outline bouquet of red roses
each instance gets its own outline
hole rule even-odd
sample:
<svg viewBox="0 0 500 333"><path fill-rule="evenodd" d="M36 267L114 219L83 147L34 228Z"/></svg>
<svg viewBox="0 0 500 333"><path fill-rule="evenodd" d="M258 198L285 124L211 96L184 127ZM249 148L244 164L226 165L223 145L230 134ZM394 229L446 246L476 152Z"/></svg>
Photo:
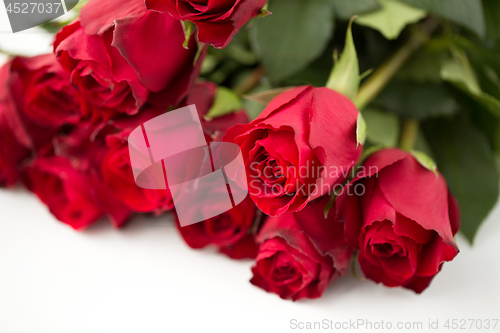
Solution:
<svg viewBox="0 0 500 333"><path fill-rule="evenodd" d="M233 259L255 258L251 283L284 299L319 298L329 284L352 268L361 270L366 278L390 287L402 286L421 294L447 261L452 261L459 252L454 237L460 229L471 242L477 229L495 203L499 193L499 174L496 159L499 148L500 110L499 9L494 0L472 1L462 8L445 2L385 0L352 2L337 0L248 0L92 0L77 10L78 15L71 23L49 22L41 26L56 31L52 53L31 57L13 56L0 69L0 187L11 187L20 182L39 197L57 219L79 231L107 216L115 228L120 228L135 214L151 214L158 218L172 213L181 236L192 249L211 247ZM145 122L194 104L196 122L207 145L218 143L235 145L241 157L238 176L225 171L224 178L245 182L245 195L229 209L188 225L182 222L175 183L165 175L165 187L140 187L133 163L133 133L138 129L146 135ZM162 159L163 169L190 169L197 161ZM188 137L187 133L155 143L169 148ZM214 186L201 195L215 199L222 195ZM188 202L181 211L195 214L201 208ZM171 124L180 133L185 129Z"/></svg>

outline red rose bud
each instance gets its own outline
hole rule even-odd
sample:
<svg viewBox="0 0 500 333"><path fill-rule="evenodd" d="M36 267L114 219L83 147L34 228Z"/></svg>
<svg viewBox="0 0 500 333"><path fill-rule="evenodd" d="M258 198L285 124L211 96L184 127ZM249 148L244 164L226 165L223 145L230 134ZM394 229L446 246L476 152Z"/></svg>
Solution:
<svg viewBox="0 0 500 333"><path fill-rule="evenodd" d="M223 253L234 259L251 258L255 258L257 251L257 247L255 243L254 237L251 232L256 216L256 209L255 205L249 197L248 197L235 207L220 215L198 223L181 227L177 218L176 225L182 237L189 246L195 249L203 248L209 245L214 245ZM217 195L217 193L211 193L208 195ZM220 193L221 196L227 193Z"/></svg>
<svg viewBox="0 0 500 333"><path fill-rule="evenodd" d="M183 49L184 34L180 22L165 14L161 14L147 10L142 0L92 0L82 9L79 20L64 28L57 34L54 44L54 49L62 65L70 74L71 80L91 103L97 106L129 114L135 114L146 102L159 106L168 106L177 105L186 95L189 88L197 76L203 59L203 54L198 60L197 65L193 65L197 50L195 41L190 42L189 49Z"/></svg>
<svg viewBox="0 0 500 333"><path fill-rule="evenodd" d="M223 0L219 1L203 0L146 0L146 5L148 9L159 12L168 12L176 19L183 21L188 20L195 24L198 29L198 38L200 42L213 45L214 47L221 48L226 47L236 33L246 22L260 13L267 0Z"/></svg>
<svg viewBox="0 0 500 333"><path fill-rule="evenodd" d="M396 149L387 149L375 153L366 160L357 176L344 189L337 199L338 217L345 222L345 235L349 242L359 250L358 261L366 277L390 287L402 286L420 293L428 286L433 278L440 270L444 261L451 261L458 253L458 248L453 239L459 228L459 210L456 202L448 190L444 177L425 168L410 154Z"/></svg>
<svg viewBox="0 0 500 333"><path fill-rule="evenodd" d="M248 188L251 197L260 209L268 215L276 216L286 212L295 212L304 208L309 201L334 191L336 185L340 184L346 179L362 152L362 146L357 147L356 126L359 112L351 101L337 92L327 88L317 88L305 86L292 89L274 98L257 119L248 124L235 126L227 131L223 141L233 142L239 145L245 160Z"/></svg>
<svg viewBox="0 0 500 333"><path fill-rule="evenodd" d="M277 217L271 217L266 220L256 239L260 243L256 262L252 269L253 275L251 283L267 291L276 293L283 299L319 298L330 282L345 273L349 266L352 250L343 238L343 224L334 219L334 214L330 214L326 220L324 216L324 209L330 198L326 196L309 204L302 211L295 213L287 213Z"/></svg>

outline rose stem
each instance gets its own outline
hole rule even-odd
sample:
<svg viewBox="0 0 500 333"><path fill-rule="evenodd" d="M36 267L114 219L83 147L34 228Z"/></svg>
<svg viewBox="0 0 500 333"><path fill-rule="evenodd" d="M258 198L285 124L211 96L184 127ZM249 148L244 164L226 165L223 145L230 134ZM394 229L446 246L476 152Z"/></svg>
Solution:
<svg viewBox="0 0 500 333"><path fill-rule="evenodd" d="M259 83L262 78L265 74L264 68L262 66L258 66L239 84L233 89L237 94L243 95L248 93L254 89Z"/></svg>
<svg viewBox="0 0 500 333"><path fill-rule="evenodd" d="M407 119L403 124L402 132L399 146L403 150L408 151L412 149L414 145L418 135L419 127L419 123L417 120L413 119Z"/></svg>
<svg viewBox="0 0 500 333"><path fill-rule="evenodd" d="M376 70L370 75L364 84L362 84L355 99L355 103L359 110L363 109L374 100L379 93L380 93L416 50L420 48L424 43L428 41L432 33L437 27L440 21L431 17L425 23L421 29L412 29L410 39Z"/></svg>

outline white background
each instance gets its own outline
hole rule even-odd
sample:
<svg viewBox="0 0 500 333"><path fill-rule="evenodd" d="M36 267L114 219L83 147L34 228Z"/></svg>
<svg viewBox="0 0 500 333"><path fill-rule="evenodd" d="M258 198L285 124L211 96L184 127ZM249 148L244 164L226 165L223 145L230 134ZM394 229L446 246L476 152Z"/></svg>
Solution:
<svg viewBox="0 0 500 333"><path fill-rule="evenodd" d="M483 330L472 329L456 330L442 328L447 319L500 319L500 206L495 209L479 231L474 247L470 247L461 235L457 240L461 252L453 262L446 263L442 271L423 294L417 295L408 290L387 288L368 281L358 281L349 274L332 284L321 299L293 302L285 301L250 284L252 261L234 261L211 250L192 250L184 244L168 216L159 218L137 217L122 230L115 230L104 220L80 233L55 220L35 196L22 189L4 190L0 191L0 333L41 333L214 332L293 332L290 321L311 322L325 320L339 322L361 319L371 321L373 325L390 322L395 326L399 322L423 322L423 330L392 330L406 332L500 332L500 322L495 329ZM35 30L30 33L0 34L0 49L29 54L49 52L51 37ZM429 320L438 320L439 330L428 330ZM380 332L385 330L370 330L360 327L356 330L336 330L358 332Z"/></svg>

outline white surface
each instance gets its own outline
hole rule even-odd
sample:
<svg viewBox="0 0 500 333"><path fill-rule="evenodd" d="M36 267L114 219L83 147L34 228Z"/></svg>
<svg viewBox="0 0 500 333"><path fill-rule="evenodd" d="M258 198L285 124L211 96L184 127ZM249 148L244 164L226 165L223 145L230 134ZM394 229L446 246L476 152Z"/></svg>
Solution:
<svg viewBox="0 0 500 333"><path fill-rule="evenodd" d="M0 50L6 51L13 54L30 56L52 52L52 48L53 36L40 28L36 27L28 30L30 32L20 32L15 34L11 33L0 33ZM0 64L3 64L3 60Z"/></svg>
<svg viewBox="0 0 500 333"><path fill-rule="evenodd" d="M342 321L361 319L387 322L422 321L427 328L429 319L438 319L442 325L446 319L491 319L500 317L500 266L500 208L497 208L480 230L474 247L470 248L460 236L458 240L461 252L453 262L447 263L428 289L421 296L402 289L391 289L366 281L357 281L349 275L332 284L321 299L292 302L282 300L249 284L251 261L234 261L208 250L192 250L185 245L168 217L158 218L136 218L123 230L114 230L104 221L81 233L76 232L54 219L43 205L30 193L19 190L0 190L0 332L52 333L109 332L290 332L290 320L309 321L329 320ZM487 332L500 332L500 322L495 329ZM361 328L355 332L366 332Z"/></svg>
<svg viewBox="0 0 500 333"><path fill-rule="evenodd" d="M185 245L168 218L136 218L123 230L113 230L107 222L102 222L81 233L76 232L53 218L46 208L31 193L19 190L0 190L0 333L73 333L237 332L296 332L290 326L290 320L295 319L302 322L328 320L339 322L362 319L378 322L422 322L424 330L398 330L404 332L455 332L442 328L446 319L500 319L500 206L495 210L480 230L473 248L469 247L461 236L457 238L461 252L453 262L447 263L428 289L421 296L404 289L390 289L369 281L359 282L349 275L332 284L321 299L289 302L250 285L252 261L235 261L210 251L192 250ZM10 50L23 49L31 54L46 52L47 45L38 41L40 34L11 37L0 35L0 46ZM427 330L429 320L439 320L440 330ZM463 332L500 332L500 322L495 330L455 330ZM349 332L382 332L360 328Z"/></svg>

